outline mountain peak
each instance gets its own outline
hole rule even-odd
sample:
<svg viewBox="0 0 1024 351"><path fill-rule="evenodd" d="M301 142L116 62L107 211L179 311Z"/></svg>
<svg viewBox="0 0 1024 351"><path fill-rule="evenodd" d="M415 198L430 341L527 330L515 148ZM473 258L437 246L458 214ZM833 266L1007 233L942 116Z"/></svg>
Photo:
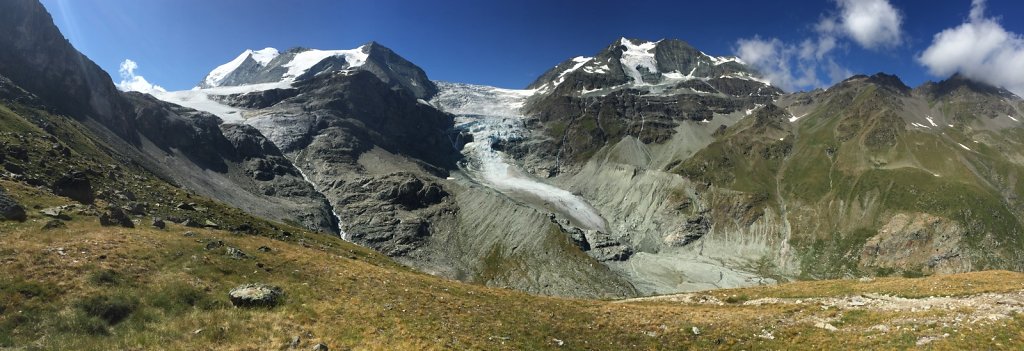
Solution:
<svg viewBox="0 0 1024 351"><path fill-rule="evenodd" d="M706 93L715 90L710 88L696 88L707 84L686 83L693 80L707 81L725 79L743 80L766 86L768 82L758 78L754 69L748 67L736 57L718 57L709 55L678 39L662 39L658 41L621 37L592 57L586 56L577 56L564 61L541 76L527 88L553 92L557 90L561 94L602 94L621 89L637 89L661 92L666 90Z"/></svg>
<svg viewBox="0 0 1024 351"><path fill-rule="evenodd" d="M960 92L968 92L977 94L998 96L1003 98L1020 99L1017 95L1003 88L975 80L961 73L957 72L948 78L938 82L927 82L916 89L923 91L933 97L941 97Z"/></svg>
<svg viewBox="0 0 1024 351"><path fill-rule="evenodd" d="M901 94L909 94L911 90L898 76L881 72L875 74L870 76L862 74L854 75L844 80L839 84L855 84L860 83L871 84L892 90Z"/></svg>

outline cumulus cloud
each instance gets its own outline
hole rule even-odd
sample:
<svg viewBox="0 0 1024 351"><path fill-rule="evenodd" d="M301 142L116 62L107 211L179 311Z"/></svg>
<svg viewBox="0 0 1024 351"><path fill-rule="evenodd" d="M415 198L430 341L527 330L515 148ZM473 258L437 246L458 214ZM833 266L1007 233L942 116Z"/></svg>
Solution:
<svg viewBox="0 0 1024 351"><path fill-rule="evenodd" d="M863 47L870 49L876 49L896 46L902 43L902 14L886 0L837 0L840 11L838 27L833 29L841 29L841 34L847 35Z"/></svg>
<svg viewBox="0 0 1024 351"><path fill-rule="evenodd" d="M959 26L946 29L934 36L932 44L917 57L918 61L926 67L935 76L946 77L958 72L970 78L990 84L1003 87L1020 96L1024 96L1024 38L1021 34L1010 32L1000 25L997 19L985 16L985 0L973 0L968 19Z"/></svg>
<svg viewBox="0 0 1024 351"><path fill-rule="evenodd" d="M825 15L813 26L815 34L797 43L788 43L775 38L764 39L758 36L737 41L735 54L761 71L772 84L788 91L792 91L820 87L837 82L852 75L850 70L837 63L834 52L850 40L867 49L875 50L902 45L902 14L886 0L836 0L836 13Z"/></svg>
<svg viewBox="0 0 1024 351"><path fill-rule="evenodd" d="M122 80L116 84L118 89L124 91L134 91L151 94L155 92L166 92L165 88L149 83L143 76L135 74L135 70L138 69L138 64L134 61L130 59L126 59L120 64L119 73Z"/></svg>

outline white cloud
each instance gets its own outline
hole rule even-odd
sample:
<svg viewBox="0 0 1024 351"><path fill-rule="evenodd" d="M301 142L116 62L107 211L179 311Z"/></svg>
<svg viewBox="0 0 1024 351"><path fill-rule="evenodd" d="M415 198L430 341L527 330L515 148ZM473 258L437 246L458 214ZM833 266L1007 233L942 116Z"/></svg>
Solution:
<svg viewBox="0 0 1024 351"><path fill-rule="evenodd" d="M136 75L134 71L138 68L138 64L134 61L130 59L126 59L120 64L119 73L122 80L116 84L118 89L124 91L135 91L145 93L162 92L166 92L165 88L149 83L142 75Z"/></svg>
<svg viewBox="0 0 1024 351"><path fill-rule="evenodd" d="M973 0L968 20L957 27L946 29L935 35L932 44L918 56L918 61L928 68L929 72L935 76L946 77L958 72L970 78L990 84L1003 87L1020 96L1024 96L1024 35L1007 31L995 18L985 17L985 0Z"/></svg>
<svg viewBox="0 0 1024 351"><path fill-rule="evenodd" d="M841 34L847 35L863 47L870 49L876 49L896 46L902 44L902 14L886 0L836 0L840 10L837 29L842 29Z"/></svg>
<svg viewBox="0 0 1024 351"><path fill-rule="evenodd" d="M771 84L788 91L792 91L811 86L819 86L823 83L818 79L816 65L814 58L817 45L810 41L806 41L800 45L789 45L775 38L769 39L763 39L759 37L748 39L742 39L737 42L736 55L746 62L759 69L765 77Z"/></svg>
<svg viewBox="0 0 1024 351"><path fill-rule="evenodd" d="M735 51L737 56L760 70L772 84L788 91L793 91L819 87L838 82L852 75L850 70L837 63L833 54L835 50L844 46L846 39L850 39L864 48L873 50L897 46L902 43L902 14L886 0L835 0L837 10L835 14L824 16L814 27L815 36L804 39L798 44L783 42L776 38L764 39L757 37L738 40ZM827 75L827 80L818 77Z"/></svg>

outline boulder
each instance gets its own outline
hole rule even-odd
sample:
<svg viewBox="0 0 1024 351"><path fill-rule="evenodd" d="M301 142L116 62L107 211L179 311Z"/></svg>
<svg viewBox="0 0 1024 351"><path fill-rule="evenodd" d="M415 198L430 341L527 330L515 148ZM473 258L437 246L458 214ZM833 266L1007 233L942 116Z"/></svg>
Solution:
<svg viewBox="0 0 1024 351"><path fill-rule="evenodd" d="M253 284L247 284L236 287L230 290L228 294L230 300L235 307L272 307L278 305L282 300L284 293L280 287L258 283Z"/></svg>
<svg viewBox="0 0 1024 351"><path fill-rule="evenodd" d="M114 207L110 207L106 212L102 213L99 217L100 224L103 226L119 226L127 228L134 228L134 224L129 216L119 208Z"/></svg>
<svg viewBox="0 0 1024 351"><path fill-rule="evenodd" d="M166 224L164 220L160 218L156 217L155 216L152 220L152 226L157 228L160 229L164 229L166 228Z"/></svg>
<svg viewBox="0 0 1024 351"><path fill-rule="evenodd" d="M125 211L133 215L143 216L148 213L148 205L145 203L136 202L132 201L127 204L124 208Z"/></svg>
<svg viewBox="0 0 1024 351"><path fill-rule="evenodd" d="M227 256L233 259L247 259L249 256L239 249L234 247L228 246L225 251Z"/></svg>
<svg viewBox="0 0 1024 351"><path fill-rule="evenodd" d="M205 249L208 250L213 250L224 246L224 242L220 240L212 240L205 245ZM190 233L192 232L188 232L186 233Z"/></svg>
<svg viewBox="0 0 1024 351"><path fill-rule="evenodd" d="M198 221L191 219L187 219L181 223L183 225L187 227L198 228L204 227Z"/></svg>
<svg viewBox="0 0 1024 351"><path fill-rule="evenodd" d="M41 229L44 230L50 230L55 229L66 228L66 226L65 222L59 219L51 219L45 223Z"/></svg>
<svg viewBox="0 0 1024 351"><path fill-rule="evenodd" d="M83 204L93 204L95 197L88 175L84 172L74 172L63 176L54 181L51 187L54 194L61 196L67 197Z"/></svg>
<svg viewBox="0 0 1024 351"><path fill-rule="evenodd" d="M25 210L19 203L9 196L6 193L1 187L0 189L0 220L9 220L24 221L27 217Z"/></svg>
<svg viewBox="0 0 1024 351"><path fill-rule="evenodd" d="M67 214L69 207L65 206L57 206L55 207L50 207L39 211L45 216L50 217L55 219L66 220L71 220L71 217Z"/></svg>

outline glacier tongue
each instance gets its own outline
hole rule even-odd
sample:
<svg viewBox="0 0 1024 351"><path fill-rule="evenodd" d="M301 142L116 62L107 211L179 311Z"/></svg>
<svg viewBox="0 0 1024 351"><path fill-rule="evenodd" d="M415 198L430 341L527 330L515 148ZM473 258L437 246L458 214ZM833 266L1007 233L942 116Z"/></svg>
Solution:
<svg viewBox="0 0 1024 351"><path fill-rule="evenodd" d="M525 200L543 208L552 207L558 212L569 217L579 226L586 229L608 232L606 222L599 212L584 199L565 190L536 179L509 162L503 153L493 149L490 145L499 140L512 140L524 137L523 118L520 110L527 98L534 94L536 90L514 90L474 85L438 82L439 92L430 102L442 110L456 115L456 127L470 132L475 140L465 145L463 153L469 161L464 168L471 177L477 181L507 195Z"/></svg>

